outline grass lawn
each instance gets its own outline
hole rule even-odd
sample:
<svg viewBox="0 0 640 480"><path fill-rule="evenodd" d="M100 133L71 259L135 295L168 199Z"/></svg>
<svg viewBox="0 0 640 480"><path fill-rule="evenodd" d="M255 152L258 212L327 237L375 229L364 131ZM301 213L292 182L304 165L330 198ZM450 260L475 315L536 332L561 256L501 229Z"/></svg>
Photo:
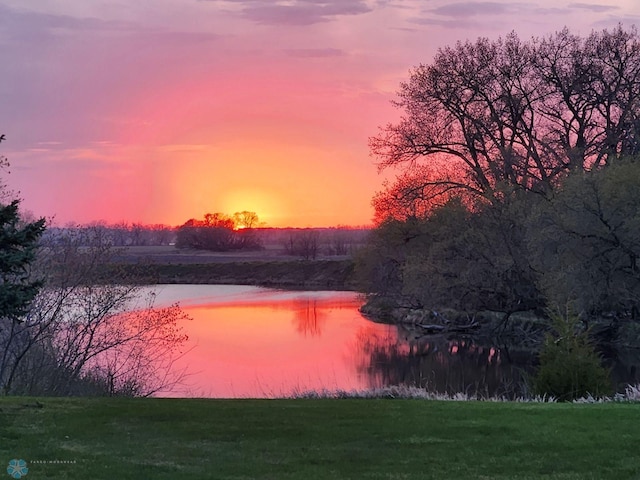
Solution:
<svg viewBox="0 0 640 480"><path fill-rule="evenodd" d="M260 479L623 479L640 478L640 404L597 404L593 405L466 402L444 402L420 400L237 400L174 399L56 399L0 398L0 474L4 476L10 459L25 459L29 470L26 479Z"/></svg>

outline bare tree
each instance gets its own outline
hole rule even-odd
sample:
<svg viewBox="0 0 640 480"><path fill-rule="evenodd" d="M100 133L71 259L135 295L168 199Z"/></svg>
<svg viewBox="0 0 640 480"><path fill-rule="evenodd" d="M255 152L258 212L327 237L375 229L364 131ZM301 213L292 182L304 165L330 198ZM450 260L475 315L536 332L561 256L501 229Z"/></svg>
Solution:
<svg viewBox="0 0 640 480"><path fill-rule="evenodd" d="M153 308L153 295L144 296L141 287L132 284L112 270L104 270L112 253L110 246L97 242L87 245L85 232L68 232L43 245L36 265L47 281L21 322L13 327L6 342L2 362L1 386L4 393L65 395L88 394L109 394L148 395L179 380L171 370L172 360L178 355L186 339L179 324L186 317L176 305L161 309Z"/></svg>
<svg viewBox="0 0 640 480"><path fill-rule="evenodd" d="M335 229L332 233L330 240L329 253L335 255L339 256L348 255L351 244L351 240L349 233L349 231L343 228L344 229Z"/></svg>
<svg viewBox="0 0 640 480"><path fill-rule="evenodd" d="M128 223L124 221L111 225L112 237L114 246L126 246L129 242L130 227Z"/></svg>
<svg viewBox="0 0 640 480"><path fill-rule="evenodd" d="M319 234L317 230L311 229L305 229L301 231L298 239L299 249L299 253L303 258L307 260L312 259L316 259L318 255L319 251Z"/></svg>
<svg viewBox="0 0 640 480"><path fill-rule="evenodd" d="M316 259L319 253L320 245L320 237L319 232L315 229L307 228L305 229L297 229L289 231L289 236L284 244L285 252L290 255L300 256L306 260Z"/></svg>
<svg viewBox="0 0 640 480"><path fill-rule="evenodd" d="M517 188L546 194L561 177L571 170L587 170L609 163L614 159L636 153L640 148L640 40L635 29L626 31L620 26L611 31L594 32L585 39L572 35L566 29L546 38L523 42L513 33L494 42L484 38L440 49L431 64L418 66L401 86L397 106L404 110L405 116L398 124L386 126L370 143L372 152L380 159L380 169L395 167L404 172L396 183L377 196L376 207L385 215L394 215L393 209L383 209L388 203L415 204L418 214L435 199L438 206L453 194L481 203L501 201Z"/></svg>
<svg viewBox="0 0 640 480"><path fill-rule="evenodd" d="M617 158L638 153L640 145L638 136L640 124L640 42L635 28L628 31L619 26L611 31L592 32L586 39L571 34L566 28L552 36L535 42L534 69L541 80L542 96L537 109L545 122L545 130L542 139L546 155L559 154L555 168L563 170L586 170L604 165Z"/></svg>
<svg viewBox="0 0 640 480"><path fill-rule="evenodd" d="M236 228L247 228L249 229L257 227L259 223L259 219L258 215L254 212L249 211L235 212L233 216Z"/></svg>

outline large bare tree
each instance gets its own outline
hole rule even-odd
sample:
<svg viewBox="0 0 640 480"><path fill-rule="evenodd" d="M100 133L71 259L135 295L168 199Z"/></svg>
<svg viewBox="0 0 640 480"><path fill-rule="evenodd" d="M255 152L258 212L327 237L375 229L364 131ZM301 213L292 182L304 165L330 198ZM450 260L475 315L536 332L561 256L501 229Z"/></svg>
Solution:
<svg viewBox="0 0 640 480"><path fill-rule="evenodd" d="M425 205L437 205L454 194L471 202L499 202L518 188L546 194L566 172L596 168L640 151L640 42L636 29L618 28L594 32L583 38L572 34L566 29L544 38L523 41L514 33L494 41L482 38L439 49L431 63L418 66L411 73L409 80L401 85L396 105L405 111L399 123L386 125L370 142L371 151L378 158L381 170L392 167L400 170L398 181L376 196L377 219L388 217L402 218L425 214Z"/></svg>

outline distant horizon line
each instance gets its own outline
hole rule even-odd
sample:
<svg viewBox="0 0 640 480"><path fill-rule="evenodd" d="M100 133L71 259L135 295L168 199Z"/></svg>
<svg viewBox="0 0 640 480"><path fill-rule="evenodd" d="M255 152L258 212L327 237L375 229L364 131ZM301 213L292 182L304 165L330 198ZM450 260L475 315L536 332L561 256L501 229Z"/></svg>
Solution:
<svg viewBox="0 0 640 480"><path fill-rule="evenodd" d="M176 229L184 225L184 223L180 225L173 225L162 223L123 222L109 223L105 221L93 221L88 223L80 223L70 222L66 225L60 225L54 224L46 227L49 229L79 229L84 228L99 227L115 229L122 228L130 228L134 226L149 229L157 229L161 228ZM312 226L278 226L262 225L251 227L240 228L240 229L267 230L287 230L322 229L343 229L358 230L371 229L375 228L375 223L370 224L350 225Z"/></svg>

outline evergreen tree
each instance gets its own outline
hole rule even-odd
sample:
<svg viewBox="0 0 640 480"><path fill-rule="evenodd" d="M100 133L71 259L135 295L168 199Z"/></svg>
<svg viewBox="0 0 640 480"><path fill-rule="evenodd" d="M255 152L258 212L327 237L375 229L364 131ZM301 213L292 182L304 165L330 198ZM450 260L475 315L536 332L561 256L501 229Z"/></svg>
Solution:
<svg viewBox="0 0 640 480"><path fill-rule="evenodd" d="M28 309L30 303L37 293L41 285L41 281L34 281L29 278L29 268L35 257L38 242L45 228L45 220L41 219L34 222L24 224L21 220L18 209L19 201L15 200L7 205L0 205L0 318L7 318L15 320L24 315Z"/></svg>

